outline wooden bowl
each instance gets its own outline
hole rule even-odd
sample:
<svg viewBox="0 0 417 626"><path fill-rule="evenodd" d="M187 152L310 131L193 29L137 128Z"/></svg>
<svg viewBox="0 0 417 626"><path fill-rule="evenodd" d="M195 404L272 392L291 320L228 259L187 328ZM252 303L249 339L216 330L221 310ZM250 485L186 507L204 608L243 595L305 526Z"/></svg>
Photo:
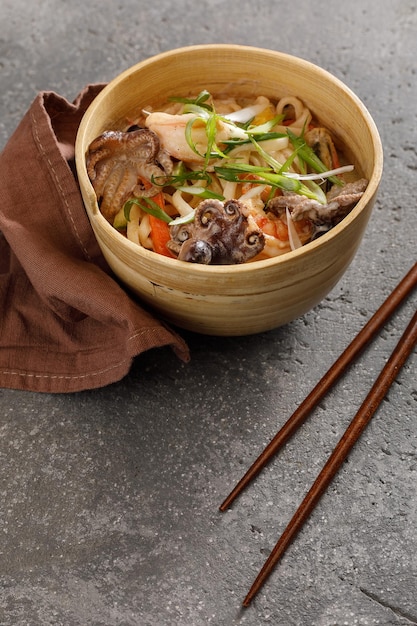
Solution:
<svg viewBox="0 0 417 626"><path fill-rule="evenodd" d="M169 51L143 61L125 71L108 84L92 103L82 119L76 142L76 165L84 202L93 229L104 256L115 274L125 286L164 319L180 327L200 333L227 336L253 334L283 325L304 314L320 302L337 283L351 262L361 241L373 207L382 172L383 156L379 134L370 114L355 94L339 80L324 70L304 60L279 52L245 46L212 44L192 46ZM147 105L159 106L171 95L197 95L204 88L214 94L227 90L240 95L263 95L277 99L285 95L299 96L322 123L331 129L347 149L349 160L353 160L357 172L370 181L365 193L351 213L329 232L301 248L278 257L239 265L209 266L183 262L160 255L135 245L114 229L99 212L95 194L87 175L85 157L89 144L105 130L123 127L129 114Z"/></svg>

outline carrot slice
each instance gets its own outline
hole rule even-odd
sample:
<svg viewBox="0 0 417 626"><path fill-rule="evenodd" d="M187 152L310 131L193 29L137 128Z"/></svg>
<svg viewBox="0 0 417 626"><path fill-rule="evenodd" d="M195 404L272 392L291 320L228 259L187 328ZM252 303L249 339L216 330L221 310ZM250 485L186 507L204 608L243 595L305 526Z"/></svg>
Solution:
<svg viewBox="0 0 417 626"><path fill-rule="evenodd" d="M149 215L152 242L153 242L154 251L161 254L175 259L175 255L168 249L166 244L171 238L168 224L164 221L156 217ZM165 201L162 191L151 198L161 209L165 209Z"/></svg>
<svg viewBox="0 0 417 626"><path fill-rule="evenodd" d="M167 248L167 243L171 238L168 224L162 220L151 215L149 215L149 220L151 231L151 238L153 243L154 251L160 254L173 258L176 256Z"/></svg>
<svg viewBox="0 0 417 626"><path fill-rule="evenodd" d="M151 231L150 235L152 240L154 251L168 257L175 258L175 255L168 249L166 244L171 238L168 224L164 221L149 214L149 220ZM165 199L162 191L151 198L161 209L165 209ZM141 177L140 179L145 188L151 188L151 182Z"/></svg>

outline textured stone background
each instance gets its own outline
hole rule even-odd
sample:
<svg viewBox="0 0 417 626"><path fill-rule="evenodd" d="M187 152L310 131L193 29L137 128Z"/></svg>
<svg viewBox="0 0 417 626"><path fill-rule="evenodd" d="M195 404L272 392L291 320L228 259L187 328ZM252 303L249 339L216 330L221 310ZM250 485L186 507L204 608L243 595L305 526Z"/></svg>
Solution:
<svg viewBox="0 0 417 626"><path fill-rule="evenodd" d="M240 603L266 557L370 387L416 306L415 295L285 448L227 514L219 514L218 505L276 431L415 261L417 231L415 189L417 162L417 9L413 0L349 0L294 0L290 4L267 0L145 2L127 1L0 0L0 147L4 145L39 90L53 90L72 100L86 83L107 81L145 57L171 48L198 43L229 42L272 48L308 59L343 79L367 105L379 128L385 151L384 175L375 209L361 248L343 280L315 310L282 329L247 338L216 339L187 334L193 361L184 366L167 348L138 357L125 380L100 390L64 396L0 390L0 623L5 626L233 626L417 625L417 424L416 354L412 355L388 395L321 502L252 606L242 612Z"/></svg>

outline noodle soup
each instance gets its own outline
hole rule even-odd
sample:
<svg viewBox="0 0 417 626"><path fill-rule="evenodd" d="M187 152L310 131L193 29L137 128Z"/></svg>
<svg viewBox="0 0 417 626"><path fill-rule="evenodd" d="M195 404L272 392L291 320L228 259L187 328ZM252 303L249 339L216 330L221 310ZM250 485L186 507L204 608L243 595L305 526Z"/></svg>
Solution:
<svg viewBox="0 0 417 626"><path fill-rule="evenodd" d="M382 149L378 131L367 109L347 86L323 69L296 57L275 51L227 44L214 44L187 47L169 51L144 60L125 71L110 82L94 100L82 119L77 136L75 151L78 178L88 218L103 255L116 278L138 300L165 320L179 327L206 334L230 336L258 333L283 325L307 312L325 297L341 278L355 255L372 212L382 172ZM166 256L131 240L102 214L103 207L88 175L86 158L92 142L106 132L134 134L136 125L145 125L143 116L181 103L171 101L173 97L196 99L204 89L214 95L215 103L226 94L232 94L241 109L250 106L261 96L267 98L275 105L283 98L296 97L312 114L318 125L329 130L338 149L342 148L346 158L340 166L355 164L354 171L340 174L348 184L348 176L367 179L368 184L359 201L341 221L309 242L288 252L247 262L209 264L187 262ZM215 211L217 203L233 202L224 211L231 217L236 214L234 202L208 198L200 201L214 203L210 210L198 215L200 228ZM191 206L194 198L191 194L183 197ZM171 194L173 190L159 187L159 192ZM166 168L165 153L159 153L159 157ZM192 180L185 184L202 185L200 180ZM206 256L207 247L202 245L199 251ZM249 234L248 245L257 238ZM111 184L115 185L119 179L116 173ZM134 202L129 210L137 210ZM167 216L170 222L175 214Z"/></svg>
<svg viewBox="0 0 417 626"><path fill-rule="evenodd" d="M347 164L330 130L315 119L312 112L299 97L287 96L276 101L261 95L252 100L236 98L231 95L213 97L206 89L193 97L171 97L165 105L155 110L151 106L145 107L129 119L121 130L113 132L106 131L90 144L87 157L87 170L104 217L131 241L155 252L184 261L207 264L232 264L274 257L296 249L320 236L338 224L360 200L367 185L367 180L357 175L352 164Z"/></svg>

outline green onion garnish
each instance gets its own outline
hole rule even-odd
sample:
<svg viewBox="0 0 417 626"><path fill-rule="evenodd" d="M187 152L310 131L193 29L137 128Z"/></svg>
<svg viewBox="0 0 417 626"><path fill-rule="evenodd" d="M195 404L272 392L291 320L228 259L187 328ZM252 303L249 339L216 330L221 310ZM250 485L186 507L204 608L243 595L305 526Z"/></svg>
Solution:
<svg viewBox="0 0 417 626"><path fill-rule="evenodd" d="M166 223L170 223L172 219L166 212L161 209L157 203L148 197L143 197L141 198L133 198L127 201L124 205L124 214L127 221L130 221L130 213L132 205L135 204L139 206L143 211L153 216L166 222Z"/></svg>
<svg viewBox="0 0 417 626"><path fill-rule="evenodd" d="M224 200L224 197L222 195L210 190L205 187L203 187L196 185L192 185L188 186L180 186L176 188L182 192L187 193L191 195L197 196L203 199L215 199Z"/></svg>
<svg viewBox="0 0 417 626"><path fill-rule="evenodd" d="M252 184L264 184L272 186L288 192L297 193L313 199L322 204L326 204L326 200L322 190L318 191L312 186L311 188L295 178L290 178L282 174L273 171L269 168L244 164L231 163L221 167L214 167L217 175L227 181L241 183L248 182ZM245 173L257 175L257 179L247 178L241 176Z"/></svg>
<svg viewBox="0 0 417 626"><path fill-rule="evenodd" d="M322 173L326 172L328 168L325 165L314 152L310 146L309 147L301 135L300 138L289 129L287 129L289 139L296 150L298 156L310 166L315 172ZM339 185L343 185L343 183L337 176L332 176L328 179L333 183Z"/></svg>

